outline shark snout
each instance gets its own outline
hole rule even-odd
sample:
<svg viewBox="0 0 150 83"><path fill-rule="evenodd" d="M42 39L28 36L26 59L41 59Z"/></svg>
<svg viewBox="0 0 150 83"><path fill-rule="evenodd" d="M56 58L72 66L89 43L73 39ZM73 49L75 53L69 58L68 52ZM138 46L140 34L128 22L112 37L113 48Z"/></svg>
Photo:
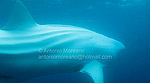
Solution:
<svg viewBox="0 0 150 83"><path fill-rule="evenodd" d="M125 47L122 43L118 41L107 37L103 35L98 34L94 34L91 38L90 41L92 42L92 46L96 48L95 49L101 50L99 51L101 54L105 54L106 52L106 54L117 55L117 52L118 54L121 50L125 49Z"/></svg>

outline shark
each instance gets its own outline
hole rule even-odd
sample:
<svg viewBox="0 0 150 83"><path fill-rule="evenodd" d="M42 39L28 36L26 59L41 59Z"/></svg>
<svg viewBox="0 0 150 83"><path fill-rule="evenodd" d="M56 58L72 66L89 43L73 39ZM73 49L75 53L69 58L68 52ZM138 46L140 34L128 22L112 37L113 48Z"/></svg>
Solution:
<svg viewBox="0 0 150 83"><path fill-rule="evenodd" d="M90 30L80 27L69 25L49 24L45 25L41 25L35 22L35 21L32 17L27 9L21 1L17 0L13 7L12 12L8 21L4 27L0 28L0 82L5 83L18 83L23 82L30 79L38 77L43 76L60 73L68 73L79 72L84 73L88 75L92 78L94 83L104 83L103 70L103 65L102 59L90 58L88 58L84 59L86 57L90 55L90 57L94 57L102 55L116 56L121 50L125 48L125 46L120 42L116 40ZM81 54L83 59L81 60L79 60L71 58L71 57L81 57ZM70 57L70 58L61 58L63 57ZM51 58L52 56L56 58ZM43 58L46 57L47 55L47 58ZM60 56L59 58L57 57Z"/></svg>

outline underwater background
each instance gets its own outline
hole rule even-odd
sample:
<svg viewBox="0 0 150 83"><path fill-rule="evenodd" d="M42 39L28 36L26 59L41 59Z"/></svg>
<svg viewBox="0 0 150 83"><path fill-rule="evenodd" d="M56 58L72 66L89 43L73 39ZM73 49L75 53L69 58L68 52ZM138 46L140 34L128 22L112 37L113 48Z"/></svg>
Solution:
<svg viewBox="0 0 150 83"><path fill-rule="evenodd" d="M150 0L21 0L25 5L37 23L42 24L57 24L70 25L82 27L96 32L107 36L117 40L123 43L126 47L126 48L118 57L107 64L104 68L104 79L105 83L150 83ZM71 73L66 74L59 74L47 76L45 76L26 81L25 83L50 83L48 82L55 83L93 83L92 79L87 75L86 74L76 73ZM15 2L15 0L0 0L0 27L3 27L7 21L9 17L12 8Z"/></svg>

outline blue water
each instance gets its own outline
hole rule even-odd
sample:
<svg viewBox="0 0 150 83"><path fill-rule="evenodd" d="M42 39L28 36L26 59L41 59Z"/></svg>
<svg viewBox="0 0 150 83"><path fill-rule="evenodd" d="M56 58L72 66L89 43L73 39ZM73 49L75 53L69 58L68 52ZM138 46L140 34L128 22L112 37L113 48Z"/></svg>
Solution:
<svg viewBox="0 0 150 83"><path fill-rule="evenodd" d="M21 0L29 10L34 19L40 24L61 24L72 25L81 27L89 29L115 39L121 42L126 46L126 50L121 53L117 58L104 67L104 77L105 83L150 83L150 1L148 0ZM48 82L55 83L93 83L92 79L88 76L86 74L76 73L72 73L70 74L60 74L43 77L28 81L27 83L32 82L36 82L40 83L43 82L50 83ZM15 0L0 0L0 27L4 26L7 21L12 8L15 2Z"/></svg>

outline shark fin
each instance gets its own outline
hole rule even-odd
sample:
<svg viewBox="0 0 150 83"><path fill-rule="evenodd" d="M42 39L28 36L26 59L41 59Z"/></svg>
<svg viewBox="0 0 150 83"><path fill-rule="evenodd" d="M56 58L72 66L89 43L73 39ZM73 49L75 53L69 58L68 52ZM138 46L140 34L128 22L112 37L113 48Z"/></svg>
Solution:
<svg viewBox="0 0 150 83"><path fill-rule="evenodd" d="M37 24L34 20L30 14L27 9L21 1L17 0L13 8L12 12L8 21L8 22L5 27L1 28L4 30L9 30L24 29L29 28Z"/></svg>
<svg viewBox="0 0 150 83"><path fill-rule="evenodd" d="M99 62L95 60L93 61L92 61L84 66L84 68L80 70L80 72L88 74L90 77L91 75L92 80L93 78L94 83L104 83L103 80L103 65Z"/></svg>

